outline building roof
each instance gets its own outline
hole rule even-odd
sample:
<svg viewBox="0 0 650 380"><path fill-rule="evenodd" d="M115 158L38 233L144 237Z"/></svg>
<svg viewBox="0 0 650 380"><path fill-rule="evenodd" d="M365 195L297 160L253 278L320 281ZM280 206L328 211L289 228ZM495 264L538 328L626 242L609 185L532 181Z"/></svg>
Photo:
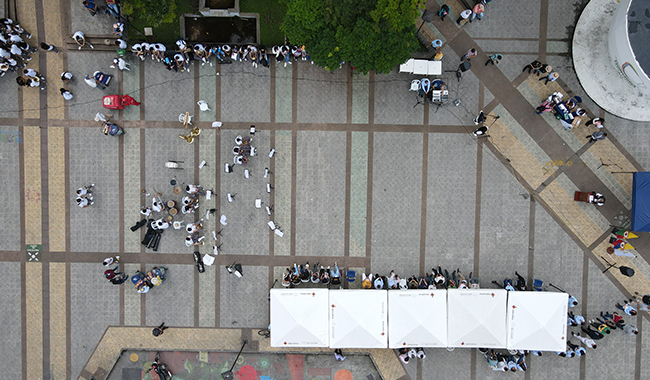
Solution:
<svg viewBox="0 0 650 380"><path fill-rule="evenodd" d="M628 34L631 47L636 58L646 75L650 75L650 49L648 49L648 41L650 41L650 3L646 0L632 0L628 12Z"/></svg>

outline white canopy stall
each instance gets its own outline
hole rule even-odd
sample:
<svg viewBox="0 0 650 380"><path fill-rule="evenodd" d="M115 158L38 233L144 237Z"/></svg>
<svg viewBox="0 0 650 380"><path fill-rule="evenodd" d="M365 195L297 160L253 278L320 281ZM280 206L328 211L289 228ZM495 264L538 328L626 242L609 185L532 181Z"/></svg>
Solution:
<svg viewBox="0 0 650 380"><path fill-rule="evenodd" d="M329 292L330 315L330 329L329 340L330 348L387 348L387 291L383 290L333 290Z"/></svg>
<svg viewBox="0 0 650 380"><path fill-rule="evenodd" d="M507 291L500 289L449 289L447 294L448 310L448 347L485 348L506 348L506 313Z"/></svg>
<svg viewBox="0 0 650 380"><path fill-rule="evenodd" d="M271 332L270 341L271 347L328 347L329 319L328 315L329 293L328 289L271 289L270 310Z"/></svg>
<svg viewBox="0 0 650 380"><path fill-rule="evenodd" d="M405 347L447 347L447 290L433 290L421 289L423 290L393 291L388 292L388 307L389 331L388 335L389 347L393 349Z"/></svg>
<svg viewBox="0 0 650 380"><path fill-rule="evenodd" d="M566 345L568 297L567 293L543 292L509 292L507 314L507 349L514 349L548 351L566 351Z"/></svg>

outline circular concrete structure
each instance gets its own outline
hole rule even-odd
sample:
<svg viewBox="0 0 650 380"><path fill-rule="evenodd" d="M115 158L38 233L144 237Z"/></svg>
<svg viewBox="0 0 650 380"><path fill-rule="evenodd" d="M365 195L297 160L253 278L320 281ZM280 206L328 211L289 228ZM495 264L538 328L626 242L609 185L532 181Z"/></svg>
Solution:
<svg viewBox="0 0 650 380"><path fill-rule="evenodd" d="M637 121L650 121L650 79L646 73L650 71L650 51L645 50L650 32L650 2L643 0L591 0L582 13L574 31L572 50L575 70L579 80L585 91L600 107L621 118Z"/></svg>

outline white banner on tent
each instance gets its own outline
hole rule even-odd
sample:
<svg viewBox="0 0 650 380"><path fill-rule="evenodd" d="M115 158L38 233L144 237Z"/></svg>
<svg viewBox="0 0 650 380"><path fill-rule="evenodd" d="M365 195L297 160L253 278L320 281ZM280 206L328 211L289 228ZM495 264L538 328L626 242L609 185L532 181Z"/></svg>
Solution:
<svg viewBox="0 0 650 380"><path fill-rule="evenodd" d="M550 351L566 351L566 345L568 297L567 293L545 292L509 292L507 314L507 349Z"/></svg>
<svg viewBox="0 0 650 380"><path fill-rule="evenodd" d="M447 347L447 290L434 290L420 289L422 290L388 291L388 309L389 331L388 336L389 348L416 347Z"/></svg>
<svg viewBox="0 0 650 380"><path fill-rule="evenodd" d="M506 348L506 315L507 291L500 289L449 289L447 294L448 308L448 347L489 348Z"/></svg>
<svg viewBox="0 0 650 380"><path fill-rule="evenodd" d="M330 319L330 330L329 339L330 348L387 348L387 291L383 290L332 290L329 295L330 307L329 313Z"/></svg>
<svg viewBox="0 0 650 380"><path fill-rule="evenodd" d="M329 347L329 319L328 315L329 293L328 289L271 289L270 315L271 329L270 343L272 347Z"/></svg>

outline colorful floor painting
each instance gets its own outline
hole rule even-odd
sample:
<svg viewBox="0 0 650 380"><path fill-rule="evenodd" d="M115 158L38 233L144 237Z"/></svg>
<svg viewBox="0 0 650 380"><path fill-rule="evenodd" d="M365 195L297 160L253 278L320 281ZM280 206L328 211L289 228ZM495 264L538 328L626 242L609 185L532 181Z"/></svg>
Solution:
<svg viewBox="0 0 650 380"><path fill-rule="evenodd" d="M347 355L345 361L337 362L332 355L265 354L244 352L236 361L233 371L236 380L351 380L355 379L372 380L377 380L381 379L370 357L366 355ZM166 364L173 375L172 380L223 380L220 374L226 370L230 369L237 354L229 352L186 352L182 351L168 352L162 351L160 355L160 362ZM153 380L148 371L155 357L156 352L125 350L106 380Z"/></svg>

